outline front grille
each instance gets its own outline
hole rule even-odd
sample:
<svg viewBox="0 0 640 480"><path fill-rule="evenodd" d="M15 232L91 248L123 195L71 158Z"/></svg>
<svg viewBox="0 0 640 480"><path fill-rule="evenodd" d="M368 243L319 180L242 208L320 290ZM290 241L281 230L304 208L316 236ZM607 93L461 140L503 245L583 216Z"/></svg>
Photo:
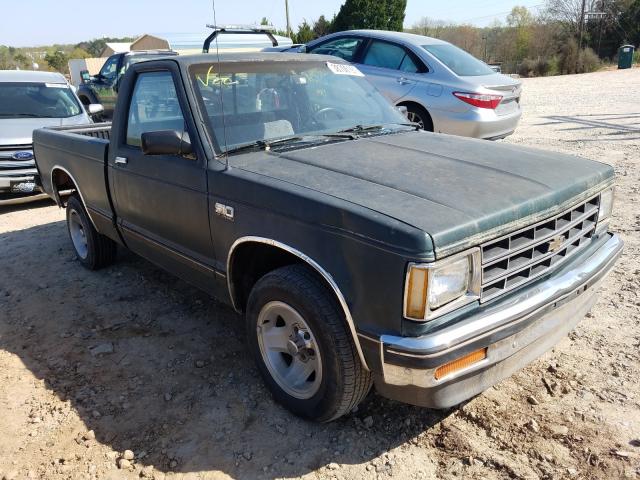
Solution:
<svg viewBox="0 0 640 480"><path fill-rule="evenodd" d="M587 244L594 233L598 216L599 195L558 215L481 245L482 257L482 280L481 301L486 301L536 278L556 267Z"/></svg>
<svg viewBox="0 0 640 480"><path fill-rule="evenodd" d="M0 145L0 160L13 160L13 154L19 151L28 151L32 152L32 148L33 148L31 144L26 144L24 145Z"/></svg>

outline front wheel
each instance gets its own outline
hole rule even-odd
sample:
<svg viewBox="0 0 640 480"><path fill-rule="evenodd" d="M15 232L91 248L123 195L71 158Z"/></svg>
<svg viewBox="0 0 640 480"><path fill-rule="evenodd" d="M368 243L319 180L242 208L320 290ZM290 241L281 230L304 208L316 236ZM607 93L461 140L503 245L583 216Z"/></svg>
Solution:
<svg viewBox="0 0 640 480"><path fill-rule="evenodd" d="M69 198L66 209L67 219L67 225L70 238L77 256L81 263L87 268L91 270L96 270L112 264L115 260L117 252L117 246L115 242L97 232L87 214L82 203L76 193Z"/></svg>
<svg viewBox="0 0 640 480"><path fill-rule="evenodd" d="M249 348L268 387L277 401L297 415L321 422L327 422L342 416L356 406L368 393L372 384L371 375L362 366L341 311L330 293L313 271L302 265L292 265L275 270L262 277L253 288L248 301L246 318Z"/></svg>

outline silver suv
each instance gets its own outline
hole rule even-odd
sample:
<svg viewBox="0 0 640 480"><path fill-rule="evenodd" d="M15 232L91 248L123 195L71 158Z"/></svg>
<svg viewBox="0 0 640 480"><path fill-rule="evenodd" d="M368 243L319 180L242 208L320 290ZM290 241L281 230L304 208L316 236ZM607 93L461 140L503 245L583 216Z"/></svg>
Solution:
<svg viewBox="0 0 640 480"><path fill-rule="evenodd" d="M90 114L98 114L103 108L99 105L90 105L85 109L63 75L51 72L17 71L0 71L0 194L32 193L37 190L36 181L37 172L32 147L32 134L34 129L48 126L77 125L93 123Z"/></svg>

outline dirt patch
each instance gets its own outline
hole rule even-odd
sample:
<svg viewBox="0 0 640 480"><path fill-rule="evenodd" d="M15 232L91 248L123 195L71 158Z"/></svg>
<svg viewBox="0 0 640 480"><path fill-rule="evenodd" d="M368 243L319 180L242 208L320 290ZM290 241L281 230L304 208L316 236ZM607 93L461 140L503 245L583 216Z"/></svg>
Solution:
<svg viewBox="0 0 640 480"><path fill-rule="evenodd" d="M237 315L196 290L133 255L122 252L117 265L94 274L83 269L72 254L64 223L64 212L46 202L0 209L0 478L202 478L402 478L640 478L640 97L640 69L525 80L522 125L506 142L577 154L614 165L618 176L618 194L613 226L626 242L625 254L606 282L596 308L556 349L514 376L457 409L440 412L395 403L372 394L355 412L329 425L316 425L297 419L272 402L244 348L242 323Z"/></svg>

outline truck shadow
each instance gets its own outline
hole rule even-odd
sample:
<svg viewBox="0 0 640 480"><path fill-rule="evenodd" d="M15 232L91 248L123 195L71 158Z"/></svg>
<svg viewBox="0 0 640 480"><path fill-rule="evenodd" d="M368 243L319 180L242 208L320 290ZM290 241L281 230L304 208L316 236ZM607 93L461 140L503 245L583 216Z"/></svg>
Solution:
<svg viewBox="0 0 640 480"><path fill-rule="evenodd" d="M63 221L0 234L0 312L0 348L17 355L28 369L62 400L67 401L85 423L76 440L82 445L97 441L119 452L129 449L137 454L136 469L149 465L162 472L222 472L234 478L296 477L332 464L364 464L409 441L418 441L418 436L451 414L397 404L372 393L356 411L330 424L320 425L300 420L273 402L245 349L242 319L230 309L218 304L206 295L130 253L120 251L118 264L98 272L85 271L73 256ZM89 430L95 431L95 440L81 438ZM27 441L39 441L37 434Z"/></svg>

